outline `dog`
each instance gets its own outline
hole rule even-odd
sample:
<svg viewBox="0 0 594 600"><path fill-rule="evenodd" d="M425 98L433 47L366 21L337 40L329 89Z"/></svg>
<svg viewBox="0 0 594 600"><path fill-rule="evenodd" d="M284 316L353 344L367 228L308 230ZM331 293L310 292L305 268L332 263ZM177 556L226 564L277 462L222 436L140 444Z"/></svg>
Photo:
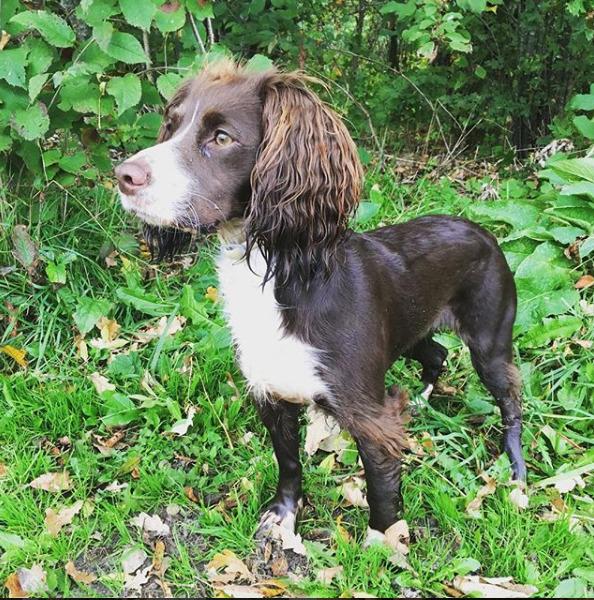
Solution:
<svg viewBox="0 0 594 600"><path fill-rule="evenodd" d="M453 329L469 347L473 367L500 407L503 424L503 447L510 458L514 479L525 481L526 471L521 445L522 422L520 380L512 355L512 333L517 301L513 276L493 235L466 219L448 216L429 216L359 234L348 228L361 194L362 169L354 142L338 115L310 89L311 79L301 74L273 69L257 73L230 61L213 63L180 87L167 106L156 146L142 150L115 168L122 206L146 222L148 238L159 252L173 249L188 232L217 230L222 243L217 265L221 293L241 369L262 420L270 434L279 469L277 492L262 518L260 530L273 525L294 529L302 498L302 469L299 456L299 417L304 405L316 405L334 417L354 437L365 469L369 515L368 539L381 537L402 511L400 476L405 437L402 426L400 394L385 394L384 375L398 356L411 358L421 363L425 397L430 397L448 351L431 337L440 328Z"/></svg>

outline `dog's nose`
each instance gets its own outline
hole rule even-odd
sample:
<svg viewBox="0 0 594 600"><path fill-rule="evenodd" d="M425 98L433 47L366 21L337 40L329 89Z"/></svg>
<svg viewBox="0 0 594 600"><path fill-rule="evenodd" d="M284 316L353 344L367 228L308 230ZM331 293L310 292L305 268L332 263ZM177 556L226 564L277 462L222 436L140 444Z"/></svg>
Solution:
<svg viewBox="0 0 594 600"><path fill-rule="evenodd" d="M119 189L125 194L129 196L133 196L139 191L147 186L150 180L151 174L150 165L144 160L140 158L135 160L128 160L122 163L115 168L115 173L118 180Z"/></svg>

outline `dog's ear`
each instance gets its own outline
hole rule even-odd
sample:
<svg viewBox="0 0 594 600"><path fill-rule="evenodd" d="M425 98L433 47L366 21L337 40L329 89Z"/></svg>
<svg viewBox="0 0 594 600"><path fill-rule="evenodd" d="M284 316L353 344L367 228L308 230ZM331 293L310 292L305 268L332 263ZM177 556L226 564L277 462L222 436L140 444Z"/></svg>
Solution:
<svg viewBox="0 0 594 600"><path fill-rule="evenodd" d="M362 176L362 170L355 144L338 115L321 101L306 85L308 78L296 73L272 73L261 80L262 111L262 139L255 166L251 175L252 194L247 213L247 240L248 256L256 246L264 254L267 266L265 281L274 276L280 284L296 277L307 283L315 272L328 271L336 247L346 231L348 220L359 200Z"/></svg>

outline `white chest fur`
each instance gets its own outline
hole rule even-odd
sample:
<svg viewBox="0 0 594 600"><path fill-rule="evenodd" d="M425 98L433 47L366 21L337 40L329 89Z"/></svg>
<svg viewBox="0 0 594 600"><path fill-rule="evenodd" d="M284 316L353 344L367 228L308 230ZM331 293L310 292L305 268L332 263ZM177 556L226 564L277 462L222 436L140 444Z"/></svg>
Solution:
<svg viewBox="0 0 594 600"><path fill-rule="evenodd" d="M310 403L315 395L327 393L327 388L318 373L321 355L320 351L285 331L281 319L281 309L274 296L274 280L269 281L263 288L261 275L264 271L264 260L260 253L252 259L251 265L257 275L248 267L246 259L242 258L244 249L242 245L227 245L222 248L218 261L219 289L223 298L225 312L237 350L239 365L253 395L260 400L276 395L284 400L301 403Z"/></svg>

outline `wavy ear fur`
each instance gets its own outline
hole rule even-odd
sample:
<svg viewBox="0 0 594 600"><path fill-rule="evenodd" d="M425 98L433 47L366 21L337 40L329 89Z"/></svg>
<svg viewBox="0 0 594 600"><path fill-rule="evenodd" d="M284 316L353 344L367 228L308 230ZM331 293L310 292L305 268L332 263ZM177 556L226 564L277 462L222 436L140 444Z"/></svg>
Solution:
<svg viewBox="0 0 594 600"><path fill-rule="evenodd" d="M347 229L348 220L358 203L361 189L362 169L354 142L338 115L321 101L306 85L307 77L297 73L273 73L262 80L263 109L262 124L263 136L256 163L251 176L252 195L247 214L247 256L256 247L263 253L267 266L264 282L274 277L281 284L300 281L306 285L316 273L329 273L334 254Z"/></svg>

